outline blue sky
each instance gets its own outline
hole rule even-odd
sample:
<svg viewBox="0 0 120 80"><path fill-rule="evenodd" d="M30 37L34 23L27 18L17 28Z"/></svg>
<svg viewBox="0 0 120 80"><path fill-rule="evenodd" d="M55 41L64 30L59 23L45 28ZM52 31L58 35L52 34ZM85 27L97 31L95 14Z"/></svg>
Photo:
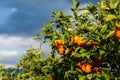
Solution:
<svg viewBox="0 0 120 80"><path fill-rule="evenodd" d="M0 0L0 56L0 64L4 65L6 67L11 66L13 66L17 63L17 59L24 54L26 49L28 49L31 45L34 47L38 47L39 45L40 44L32 40L32 37L39 33L42 28L44 24L44 23L48 23L50 21L52 12L55 11L62 11L66 13L66 14L70 14L71 13L70 8L73 7L72 2L72 0L53 0L55 1L47 0ZM87 5L89 0L77 0L81 2L81 6L83 6ZM95 3L100 0L91 0L91 2ZM47 47L48 49L48 44L44 44L43 48L44 47Z"/></svg>

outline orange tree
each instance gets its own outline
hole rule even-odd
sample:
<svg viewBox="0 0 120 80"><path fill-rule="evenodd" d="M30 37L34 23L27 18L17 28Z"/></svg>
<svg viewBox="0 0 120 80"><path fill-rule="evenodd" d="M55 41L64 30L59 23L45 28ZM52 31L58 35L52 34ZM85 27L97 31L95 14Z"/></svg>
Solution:
<svg viewBox="0 0 120 80"><path fill-rule="evenodd" d="M25 59L21 59L19 66L20 65L24 71L20 74L25 73L23 74L28 73L32 70L31 75L35 75L37 77L33 77L36 79L40 79L40 77L47 78L45 79L52 80L108 80L112 79L115 80L119 80L120 78L120 45L119 47L120 41L120 1L118 0L102 0L95 5L94 6L91 2L88 6L82 8L80 7L79 6L79 2L75 1L77 0L72 0L74 5L74 8L70 8L73 13L72 15L66 15L62 12L53 12L53 16L52 14L53 19L49 24L45 24L41 32L37 36L36 40L37 39L41 38L41 41L42 39L44 43L49 41L51 49L49 57L45 58L42 60L41 58L37 58L38 56L39 55L35 56L36 52L34 52L34 50L29 51L27 55L22 57ZM27 78L30 77L29 75Z"/></svg>
<svg viewBox="0 0 120 80"><path fill-rule="evenodd" d="M45 25L42 30L38 36L38 37L43 36L44 36L44 42L48 40L51 44L52 49L50 52L50 56L54 59L56 55L60 55L60 60L52 65L51 66L51 72L49 73L54 80L61 80L66 79L70 80L77 79L81 80L92 79L99 79L103 79L107 80L112 79L120 79L120 51L120 46L119 48L120 40L120 4L119 0L102 0L95 5L91 3L87 6L83 8L79 8L79 4L80 3L75 0L73 0L74 8L71 8L73 15L66 15L62 12L53 12L53 16L54 18L50 23Z"/></svg>

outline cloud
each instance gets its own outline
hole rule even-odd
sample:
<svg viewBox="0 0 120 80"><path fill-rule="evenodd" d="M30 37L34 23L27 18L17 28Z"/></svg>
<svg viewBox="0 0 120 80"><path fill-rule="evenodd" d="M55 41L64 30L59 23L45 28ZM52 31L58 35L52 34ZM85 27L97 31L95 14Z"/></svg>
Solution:
<svg viewBox="0 0 120 80"><path fill-rule="evenodd" d="M6 24L1 26L0 27L4 27L2 28L0 28L0 34L6 33L6 34L18 36L33 36L40 32L41 28L43 27L44 23L48 23L51 17L50 15L51 15L53 11L66 10L71 5L67 3L68 2L63 0L61 1L56 1L52 2L47 0L23 0L17 1L19 0L15 1L17 0L12 0L10 1L4 1L4 3L7 2L4 6L6 7L13 8L12 11L16 11L9 17L10 18L6 20ZM64 8L63 10L63 6L65 6Z"/></svg>
<svg viewBox="0 0 120 80"><path fill-rule="evenodd" d="M0 55L0 60L9 59L11 59L17 57L18 53L16 50L10 51L2 50L1 52L0 50L1 57Z"/></svg>
<svg viewBox="0 0 120 80"><path fill-rule="evenodd" d="M11 8L12 13L13 12L16 12L17 10L17 8Z"/></svg>
<svg viewBox="0 0 120 80"><path fill-rule="evenodd" d="M0 45L1 43L0 48L0 53L1 57L0 55L0 61L5 64L15 64L19 61L16 60L21 57L22 54L24 54L25 50L29 48L31 47L29 46L32 46L36 48L39 47L39 43L34 41L34 40L31 39L33 38L27 38L15 36L10 36L3 34L5 35L0 35Z"/></svg>
<svg viewBox="0 0 120 80"><path fill-rule="evenodd" d="M40 40L39 42L34 40L30 37L25 38L27 37L10 36L6 34L2 34L4 35L0 35L0 45L1 43L0 48L0 62L6 66L7 65L13 65L18 63L18 59L24 54L25 54L27 49L31 48L31 46L34 48L39 48L40 44ZM49 52L50 54L51 49L49 45L51 44L48 42L42 45L43 50L46 54L43 56L48 56Z"/></svg>
<svg viewBox="0 0 120 80"><path fill-rule="evenodd" d="M16 50L0 50L0 64L1 64L6 67L6 66L10 65L13 66L18 63L17 58L19 58L19 52Z"/></svg>
<svg viewBox="0 0 120 80"><path fill-rule="evenodd" d="M34 43L36 42L30 37L25 38L27 37L12 36L9 36L5 34L2 35L0 35L0 45L1 43L0 48L4 48L2 49L7 48L14 48L12 49L17 48L24 48L26 45L27 47L33 44Z"/></svg>
<svg viewBox="0 0 120 80"><path fill-rule="evenodd" d="M11 1L7 0L3 0L5 1L1 1L2 6L7 7L5 8L10 8L12 12L13 12L9 18L9 19L6 20L6 24L1 26L0 27L3 27L1 28L0 29L0 34L4 34L3 33L11 35L20 36L33 36L40 32L41 28L43 27L44 23L48 23L50 21L52 12L55 11L63 11L67 13L67 10L69 14L69 12L71 7L73 6L72 1L73 0L56 0L53 2L49 0L9 0ZM87 4L88 2L88 0L76 0L80 2L81 2L81 6L83 4ZM96 2L100 0L92 0L90 1L95 3Z"/></svg>

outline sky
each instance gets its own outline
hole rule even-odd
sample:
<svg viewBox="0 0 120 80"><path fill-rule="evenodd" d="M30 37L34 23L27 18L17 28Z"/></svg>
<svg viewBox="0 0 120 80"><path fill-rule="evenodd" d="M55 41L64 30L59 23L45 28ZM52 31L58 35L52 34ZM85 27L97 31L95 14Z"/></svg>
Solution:
<svg viewBox="0 0 120 80"><path fill-rule="evenodd" d="M13 67L18 63L18 59L24 54L26 49L30 48L30 46L32 46L36 48L40 46L39 45L40 42L35 41L31 38L33 37L39 33L43 27L44 24L49 22L51 19L52 12L54 11L59 12L57 11L62 11L66 14L71 14L70 8L72 8L73 7L72 0L53 0L55 1L47 0L0 0L0 64L1 64L5 67ZM100 1L98 0L76 0L80 2L80 7L85 6L87 5L89 1L95 4L96 4L97 1ZM48 43L47 43L43 45L43 50L44 48L47 54L48 52L46 51L50 50L49 47Z"/></svg>

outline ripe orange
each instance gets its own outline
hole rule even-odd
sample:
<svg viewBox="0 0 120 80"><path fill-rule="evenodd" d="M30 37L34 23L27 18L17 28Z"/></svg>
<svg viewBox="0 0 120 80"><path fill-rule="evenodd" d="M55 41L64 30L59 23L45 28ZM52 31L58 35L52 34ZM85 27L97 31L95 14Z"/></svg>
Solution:
<svg viewBox="0 0 120 80"><path fill-rule="evenodd" d="M115 29L115 37L119 39L120 39L120 23Z"/></svg>
<svg viewBox="0 0 120 80"><path fill-rule="evenodd" d="M115 37L119 39L120 39L120 30L117 31L116 29L115 33Z"/></svg>
<svg viewBox="0 0 120 80"><path fill-rule="evenodd" d="M81 68L84 73L88 73L87 74L92 72L92 66L89 64L83 64L81 67Z"/></svg>
<svg viewBox="0 0 120 80"><path fill-rule="evenodd" d="M77 43L78 46L84 46L86 44L86 40L79 40Z"/></svg>
<svg viewBox="0 0 120 80"><path fill-rule="evenodd" d="M64 42L63 40L62 40L55 40L55 44L57 48L65 43Z"/></svg>
<svg viewBox="0 0 120 80"><path fill-rule="evenodd" d="M86 40L82 39L84 38L79 36L75 36L71 38L71 42L78 45L79 46L84 46L86 44Z"/></svg>
<svg viewBox="0 0 120 80"><path fill-rule="evenodd" d="M61 56L62 55L65 53L65 47L61 45L61 46L58 47L58 52Z"/></svg>
<svg viewBox="0 0 120 80"><path fill-rule="evenodd" d="M81 68L81 64L82 66L81 62L78 62L77 65L78 68Z"/></svg>
<svg viewBox="0 0 120 80"><path fill-rule="evenodd" d="M79 36L75 36L71 38L71 42L77 44L77 42L82 38Z"/></svg>

